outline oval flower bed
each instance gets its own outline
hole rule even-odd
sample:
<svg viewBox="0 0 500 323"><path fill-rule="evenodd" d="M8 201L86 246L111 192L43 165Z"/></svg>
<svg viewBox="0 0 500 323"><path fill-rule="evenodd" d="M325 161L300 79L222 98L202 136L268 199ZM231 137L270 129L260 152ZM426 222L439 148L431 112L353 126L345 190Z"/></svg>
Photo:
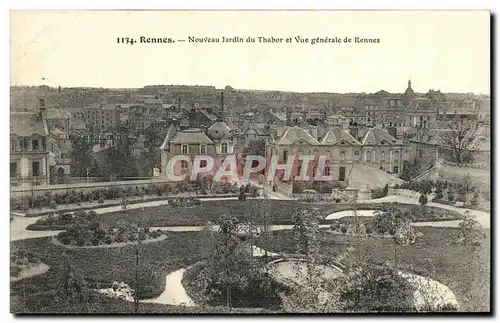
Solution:
<svg viewBox="0 0 500 323"><path fill-rule="evenodd" d="M60 233L56 236L53 242L67 246L86 247L121 246L138 242L146 243L163 240L166 236L163 231L159 230L154 231L150 231L148 227L140 228L129 225L121 226L117 228L108 228L103 225L99 215L91 211L74 219L75 223L71 224L67 230Z"/></svg>
<svg viewBox="0 0 500 323"><path fill-rule="evenodd" d="M19 249L12 252L10 258L10 271L11 281L15 281L45 273L50 268L46 264L42 263L36 254L28 250L23 249Z"/></svg>

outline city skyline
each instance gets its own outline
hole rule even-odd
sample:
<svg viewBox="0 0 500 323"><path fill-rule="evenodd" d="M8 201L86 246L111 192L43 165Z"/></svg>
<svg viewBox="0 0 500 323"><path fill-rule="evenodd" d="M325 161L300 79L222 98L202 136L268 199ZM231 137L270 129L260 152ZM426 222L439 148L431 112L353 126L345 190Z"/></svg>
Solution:
<svg viewBox="0 0 500 323"><path fill-rule="evenodd" d="M399 94L403 95L406 87L396 92L391 92L382 87L379 91L369 92L365 91L359 92L350 91L346 92L328 92L312 91L308 92L298 91L292 91L276 89L264 89L242 88L236 88L228 84L224 86L216 86L209 84L182 84L178 83L166 84L155 84L149 83L139 87L108 87L86 86L81 86L77 85L71 86L53 85L49 85L42 83L37 84L12 84L11 87L38 87L47 86L53 89L57 89L58 87L70 89L75 88L102 89L113 90L140 90L148 86L162 86L166 87L173 86L198 87L214 87L215 90L223 90L227 85L236 91L247 91L270 92L292 93L301 94L339 94L343 95L350 94L375 94L380 91L385 91L391 94ZM439 91L444 94L462 94L485 95L489 97L490 93L464 92L442 91L441 89L433 88L428 88L427 90L423 91L416 90L413 85L413 81L409 78L412 82L412 88L416 94L425 94L431 91ZM406 85L408 80L406 80Z"/></svg>
<svg viewBox="0 0 500 323"><path fill-rule="evenodd" d="M91 11L49 12L29 12L13 11L11 17L12 38L11 43L11 85L27 85L41 83L45 85L68 87L139 88L145 85L166 84L202 84L223 88L228 85L237 89L310 93L373 93L383 90L393 93L404 93L407 80L411 78L414 91L424 93L431 89L447 93L461 93L490 94L490 15L488 11L353 12L319 11L229 12L164 12L95 12ZM143 35L150 37L171 37L175 39L186 39L191 36L202 37L262 36L277 37L353 37L380 38L379 44L264 44L260 43L204 44L186 42L173 44L116 44L116 37L130 37L138 39Z"/></svg>

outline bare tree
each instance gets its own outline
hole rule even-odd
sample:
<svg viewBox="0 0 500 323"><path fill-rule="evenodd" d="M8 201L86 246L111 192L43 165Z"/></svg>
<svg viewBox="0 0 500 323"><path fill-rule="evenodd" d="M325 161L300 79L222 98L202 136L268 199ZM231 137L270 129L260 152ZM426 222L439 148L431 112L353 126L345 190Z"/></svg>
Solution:
<svg viewBox="0 0 500 323"><path fill-rule="evenodd" d="M444 146L449 147L452 161L460 165L466 161L466 157L473 157L467 152L473 148L480 133L479 123L477 121L465 118L461 118L457 120L447 121L443 123L439 132L439 136Z"/></svg>

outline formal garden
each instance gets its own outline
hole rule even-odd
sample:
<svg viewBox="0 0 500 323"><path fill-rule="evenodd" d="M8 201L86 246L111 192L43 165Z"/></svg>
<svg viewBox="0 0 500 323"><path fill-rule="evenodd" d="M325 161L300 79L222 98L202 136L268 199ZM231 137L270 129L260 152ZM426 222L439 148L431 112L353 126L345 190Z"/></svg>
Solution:
<svg viewBox="0 0 500 323"><path fill-rule="evenodd" d="M251 206L255 205L269 214L268 223L274 225L293 225L293 212L300 208L316 212L320 215L319 224L333 224L337 221L327 219L329 214L353 209L352 203L309 203L298 201L270 200L265 199L241 201L237 200L213 201L203 201L193 198L175 198L169 205L155 206L144 209L140 208L126 209L106 214L100 217L100 221L110 227L120 226L125 223L150 227L185 226L203 226L209 221L216 222L221 214L232 214L239 222L245 219ZM456 211L425 205L418 205L394 203L358 204L357 210L380 210L390 206L394 206L409 213L414 222L461 220L461 214ZM61 214L46 215L29 226L28 230L65 230L70 226L73 220L79 218L78 213L73 215Z"/></svg>
<svg viewBox="0 0 500 323"><path fill-rule="evenodd" d="M129 185L122 187L118 185L106 188L92 189L85 191L76 191L72 189L62 193L53 193L49 191L41 195L32 196L28 195L21 197L14 197L10 199L10 205L12 210L21 210L25 211L30 209L46 207L56 209L60 206L74 204L79 205L86 203L94 202L98 204L102 204L107 200L135 200L139 202L142 200L156 200L184 194L203 196L218 195L231 195L238 196L240 189L237 184L215 181L211 182L205 178L194 182L187 181L175 183L153 184L149 184L145 186ZM249 196L258 196L258 191L256 187L248 185L244 188Z"/></svg>
<svg viewBox="0 0 500 323"><path fill-rule="evenodd" d="M228 200L223 202L207 201L142 209L134 209L99 215L89 211L71 215L55 215L47 221L34 224L39 229L61 229L65 231L57 236L11 242L11 249L22 248L31 252L30 256L47 265L49 269L35 276L11 283L12 311L28 313L100 313L208 313L212 312L263 313L304 312L421 311L411 297L418 288L404 275L415 275L429 278L445 285L452 291L458 305L442 304L432 310L484 311L489 309L489 299L483 291L489 289L489 231L479 228L472 218L464 218L457 212L420 205L389 203L359 205L359 209L380 210L374 217L355 217L327 220L329 214L352 209L352 205L332 203L303 203L296 201L264 200ZM189 307L119 300L103 296L96 290L113 287L113 282L124 282L133 288L137 300L155 299L166 290L166 276L180 269L185 269L181 284L196 306ZM276 280L269 263L280 257L299 257L306 260L309 284L290 286ZM209 221L219 226L216 230L207 225L202 231L182 232L169 232L153 243L138 243L153 238L150 227L189 225L206 225ZM457 228L423 227L413 228L412 223L424 219L428 220L461 219L464 224ZM343 275L333 280L323 280L314 268L342 263ZM237 229L241 224L261 226L262 230L243 234ZM290 230L268 230L270 224L291 224ZM320 223L346 226L346 233L333 227L319 228ZM270 253L256 258L252 251L254 246ZM109 241L111 245L129 242L114 248L106 247Z"/></svg>
<svg viewBox="0 0 500 323"><path fill-rule="evenodd" d="M406 189L427 195L433 193L435 194L432 202L450 205L456 204L458 202L470 207L488 212L490 211L490 205L491 193L490 189L483 185L483 186L478 185L471 180L470 176L464 176L461 181L455 181L439 180L435 181L429 180L423 180L416 182L409 182L399 185L395 185L395 189Z"/></svg>

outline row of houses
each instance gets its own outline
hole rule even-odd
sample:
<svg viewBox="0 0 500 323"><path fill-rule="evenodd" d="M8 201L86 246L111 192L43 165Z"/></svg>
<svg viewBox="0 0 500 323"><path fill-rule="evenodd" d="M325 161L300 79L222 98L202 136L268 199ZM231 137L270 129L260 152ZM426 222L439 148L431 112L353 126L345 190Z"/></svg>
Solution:
<svg viewBox="0 0 500 323"><path fill-rule="evenodd" d="M301 155L311 155L316 158L310 164L313 170L320 156L326 156L326 162L327 176L334 176L335 180L344 181L349 168L356 163L366 163L393 174L400 175L403 168L403 162L409 158L409 153L402 141L393 137L385 130L377 128L364 128L357 131L354 137L346 127L332 127L319 136L313 127L306 129L298 126L294 126L277 129L258 130L251 124L241 131L234 131L222 121L218 121L208 128L199 128L181 129L172 125L169 130L161 147L161 170L163 174L171 158L178 155L191 155L193 160L196 155L208 155L214 159L214 169L218 169L227 156L235 154L241 160L245 154L244 145L238 145L239 139L247 143L262 140L266 142L265 149L260 153L270 158L277 155L279 164L289 163L296 174L300 173L301 161L297 158ZM178 175L189 172L193 166L192 162L182 161L175 165L174 173Z"/></svg>

